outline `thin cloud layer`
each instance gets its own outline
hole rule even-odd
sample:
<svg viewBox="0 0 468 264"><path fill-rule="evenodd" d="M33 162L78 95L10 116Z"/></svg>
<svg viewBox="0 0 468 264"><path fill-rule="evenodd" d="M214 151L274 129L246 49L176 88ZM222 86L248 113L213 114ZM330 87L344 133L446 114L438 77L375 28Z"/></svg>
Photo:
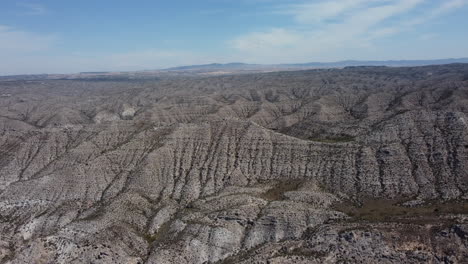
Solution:
<svg viewBox="0 0 468 264"><path fill-rule="evenodd" d="M22 14L27 15L43 15L47 13L47 8L42 5L34 3L18 3L18 8L19 6L22 10Z"/></svg>
<svg viewBox="0 0 468 264"><path fill-rule="evenodd" d="M295 20L299 23L307 24L325 22L331 19L335 19L349 12L376 1L362 0L335 0L333 1L327 1L307 3L288 5L290 6L282 6L279 11L279 13L287 14L294 16Z"/></svg>
<svg viewBox="0 0 468 264"><path fill-rule="evenodd" d="M0 25L0 56L3 57L20 54L47 50L56 44L57 37L53 35L42 35L20 30L3 25Z"/></svg>
<svg viewBox="0 0 468 264"><path fill-rule="evenodd" d="M451 12L467 4L467 0L455 0L445 1L427 8L428 1L424 0L345 0L341 1L323 1L283 6L282 14L291 16L296 22L296 27L280 28L271 29L264 32L252 32L238 37L229 42L231 46L246 58L254 58L265 63L301 61L308 60L315 58L319 60L326 60L330 58L329 54L341 54L340 50L346 49L352 50L369 48L376 41L409 30L413 27ZM425 11L416 16L411 12L420 7L425 7Z"/></svg>
<svg viewBox="0 0 468 264"><path fill-rule="evenodd" d="M0 17L0 56L4 63L0 65L0 75L30 73L51 73L89 71L114 71L153 69L192 64L239 62L271 64L278 63L295 63L316 61L401 59L424 59L468 56L468 50L459 44L468 39L466 34L453 34L447 38L448 31L459 32L465 30L451 18L452 13L465 8L468 0L288 0L241 0L237 3L244 8L232 7L232 2L225 0L214 6L210 1L202 7L168 4L172 9L185 14L174 20L159 20L154 23L168 26L158 30L134 20L158 18L150 9L135 9L133 14L128 14L135 6L130 2L104 14L98 12L88 19L93 10L86 8L79 13L70 15L73 19L67 20L66 12L75 11L73 4L66 4L59 7L27 2L11 5L10 14L16 14L17 20L10 24ZM450 21L444 29L432 30L432 26L443 21ZM140 31L136 38L122 37ZM196 23L201 19L205 19L203 27ZM156 11L162 4L151 4ZM65 19L63 24L57 25L57 20ZM163 45L166 41L177 45ZM42 23L35 28L35 21ZM148 11L146 17L140 13ZM92 3L79 6L97 5ZM185 18L194 13L195 17ZM47 31L56 33L38 33ZM126 6L125 12L119 13Z"/></svg>

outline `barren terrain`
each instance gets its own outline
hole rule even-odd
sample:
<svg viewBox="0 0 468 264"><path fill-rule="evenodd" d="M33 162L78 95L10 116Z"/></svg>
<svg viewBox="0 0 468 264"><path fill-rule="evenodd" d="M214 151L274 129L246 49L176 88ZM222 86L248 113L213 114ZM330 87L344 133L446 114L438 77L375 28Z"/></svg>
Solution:
<svg viewBox="0 0 468 264"><path fill-rule="evenodd" d="M467 263L468 252L468 64L405 68L368 67L213 76L167 76L160 74L153 78L121 78L114 76L60 80L10 78L0 81L0 263L341 263Z"/></svg>

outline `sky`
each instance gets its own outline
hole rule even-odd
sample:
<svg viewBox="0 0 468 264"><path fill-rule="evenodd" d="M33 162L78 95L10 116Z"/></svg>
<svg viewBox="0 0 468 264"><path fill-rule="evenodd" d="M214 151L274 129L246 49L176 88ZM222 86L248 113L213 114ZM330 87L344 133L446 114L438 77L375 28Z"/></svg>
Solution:
<svg viewBox="0 0 468 264"><path fill-rule="evenodd" d="M170 1L154 0L85 0L75 1L53 0L33 1L0 0L0 75L54 73L72 73L86 71L130 71L158 69L184 65L237 62L267 64L285 63L328 62L346 60L397 60L459 58L468 57L468 0L230 0L174 0Z"/></svg>

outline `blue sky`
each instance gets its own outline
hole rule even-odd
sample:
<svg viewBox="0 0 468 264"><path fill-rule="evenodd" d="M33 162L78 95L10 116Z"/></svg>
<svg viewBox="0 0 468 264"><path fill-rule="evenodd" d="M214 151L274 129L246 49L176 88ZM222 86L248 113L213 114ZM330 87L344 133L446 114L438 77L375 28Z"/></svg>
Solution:
<svg viewBox="0 0 468 264"><path fill-rule="evenodd" d="M459 58L468 56L468 0L235 0L200 0L180 1L142 0L138 1L122 0L89 0L71 1L57 0L27 1L0 0L0 75L32 73L68 73L84 71L125 71L162 68L174 66L217 62L276 63L294 63L318 61L325 62L352 59L363 60Z"/></svg>

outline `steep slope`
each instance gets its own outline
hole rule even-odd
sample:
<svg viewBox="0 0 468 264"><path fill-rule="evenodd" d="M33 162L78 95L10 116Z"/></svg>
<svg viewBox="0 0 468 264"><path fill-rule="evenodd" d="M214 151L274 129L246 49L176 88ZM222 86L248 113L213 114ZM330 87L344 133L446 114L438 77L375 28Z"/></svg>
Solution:
<svg viewBox="0 0 468 264"><path fill-rule="evenodd" d="M351 256L349 252L358 252L353 261L385 260L389 263L397 263L410 254L419 237L413 235L404 241L387 239L412 228L426 230L419 255L412 262L449 260L460 263L467 254L466 222L468 191L468 64L410 68L357 67L340 70L323 70L199 78L163 78L159 80L104 81L88 80L20 81L0 82L0 94L10 94L0 99L0 261L12 263L80 263L84 261L108 263L151 263L260 262L281 263L337 261ZM390 216L393 227L389 229L368 218L360 218L338 205L342 203L356 204L365 209L368 198L384 198L408 214ZM375 243L381 248L396 246L380 254L365 246ZM432 212L441 204L445 204L447 209L439 213ZM350 230L352 238L343 237L343 230Z"/></svg>

